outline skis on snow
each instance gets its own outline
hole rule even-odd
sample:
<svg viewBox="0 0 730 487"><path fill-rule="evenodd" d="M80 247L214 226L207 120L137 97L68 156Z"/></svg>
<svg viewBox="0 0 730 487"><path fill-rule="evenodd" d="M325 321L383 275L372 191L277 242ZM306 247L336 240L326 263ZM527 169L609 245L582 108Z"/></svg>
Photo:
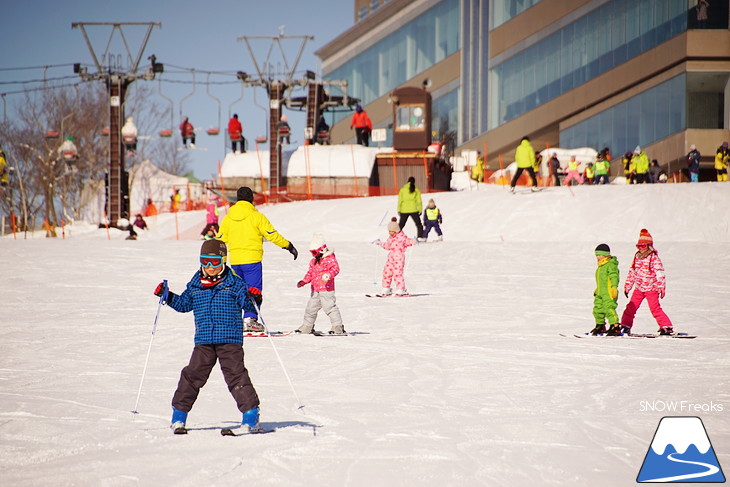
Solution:
<svg viewBox="0 0 730 487"><path fill-rule="evenodd" d="M660 333L639 334L629 333L631 334L613 335L600 334L598 335L593 335L589 332L586 333L569 335L561 333L560 335L565 337L568 336L572 336L578 338L670 338L693 339L697 337L697 335L692 335L683 332L666 335L658 334Z"/></svg>

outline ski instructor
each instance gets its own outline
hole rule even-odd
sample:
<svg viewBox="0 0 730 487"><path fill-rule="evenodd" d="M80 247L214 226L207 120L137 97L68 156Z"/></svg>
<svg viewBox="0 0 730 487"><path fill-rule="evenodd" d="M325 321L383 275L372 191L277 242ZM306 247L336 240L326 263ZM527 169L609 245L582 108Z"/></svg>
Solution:
<svg viewBox="0 0 730 487"><path fill-rule="evenodd" d="M262 288L262 272L263 242L264 238L290 252L296 261L298 253L292 243L279 234L266 217L253 206L253 191L248 187L240 187L237 191L237 202L231 207L221 223L217 238L228 244L229 264L236 274L245 280L251 288L255 288L260 292ZM264 328L258 321L257 312L247 310L244 314L244 331L264 332Z"/></svg>

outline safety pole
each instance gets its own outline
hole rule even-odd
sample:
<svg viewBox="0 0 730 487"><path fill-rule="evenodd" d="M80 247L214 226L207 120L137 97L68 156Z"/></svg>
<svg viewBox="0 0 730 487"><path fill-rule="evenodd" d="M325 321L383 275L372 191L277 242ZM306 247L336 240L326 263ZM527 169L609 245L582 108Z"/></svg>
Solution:
<svg viewBox="0 0 730 487"><path fill-rule="evenodd" d="M351 148L351 153L353 168L353 177L355 185L355 195L353 196L357 196L359 195L359 191L358 182L356 171L356 163L354 153L354 148L353 144L350 144Z"/></svg>

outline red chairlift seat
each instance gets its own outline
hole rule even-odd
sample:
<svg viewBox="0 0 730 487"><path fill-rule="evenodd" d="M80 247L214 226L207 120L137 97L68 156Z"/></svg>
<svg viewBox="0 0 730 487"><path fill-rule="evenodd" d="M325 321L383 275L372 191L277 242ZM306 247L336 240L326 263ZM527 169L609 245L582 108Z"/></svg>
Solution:
<svg viewBox="0 0 730 487"><path fill-rule="evenodd" d="M165 138L170 138L172 135L173 131L168 129L164 129L159 132L159 136Z"/></svg>
<svg viewBox="0 0 730 487"><path fill-rule="evenodd" d="M105 136L105 137L110 135L110 128L108 127L104 127L101 132L101 136Z"/></svg>
<svg viewBox="0 0 730 487"><path fill-rule="evenodd" d="M45 137L48 139L55 139L59 138L60 134L59 131L53 130L49 130L45 133Z"/></svg>
<svg viewBox="0 0 730 487"><path fill-rule="evenodd" d="M134 136L123 136L123 142L128 144L132 144L136 142L136 137Z"/></svg>
<svg viewBox="0 0 730 487"><path fill-rule="evenodd" d="M263 136L258 136L257 138L256 136L255 142L258 144L262 144L267 142L267 137Z"/></svg>
<svg viewBox="0 0 730 487"><path fill-rule="evenodd" d="M207 129L207 134L210 136L215 136L219 135L220 131L219 128L215 127L211 127Z"/></svg>
<svg viewBox="0 0 730 487"><path fill-rule="evenodd" d="M280 127L278 130L278 132L279 136L283 137L290 136L290 129L286 127Z"/></svg>
<svg viewBox="0 0 730 487"><path fill-rule="evenodd" d="M73 151L64 151L62 154L64 160L67 161L73 161L77 159L77 153Z"/></svg>

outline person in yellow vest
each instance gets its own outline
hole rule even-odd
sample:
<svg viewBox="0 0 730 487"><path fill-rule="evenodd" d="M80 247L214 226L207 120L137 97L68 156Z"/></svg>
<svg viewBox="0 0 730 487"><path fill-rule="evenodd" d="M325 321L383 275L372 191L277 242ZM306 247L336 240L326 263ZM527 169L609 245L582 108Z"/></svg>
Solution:
<svg viewBox="0 0 730 487"><path fill-rule="evenodd" d="M583 177L579 171L579 162L577 161L575 156L571 156L571 159L568 164L568 171L564 180L564 185L568 186L573 179L579 184L583 184Z"/></svg>
<svg viewBox="0 0 730 487"><path fill-rule="evenodd" d="M634 181L636 184L648 183L649 173L649 160L645 152L641 150L640 146L637 146L634 150L632 158L632 162L635 174Z"/></svg>
<svg viewBox="0 0 730 487"><path fill-rule="evenodd" d="M610 167L610 162L606 158L604 153L599 153L599 155L595 165L595 184L608 184L609 180L608 175Z"/></svg>
<svg viewBox="0 0 730 487"><path fill-rule="evenodd" d="M594 164L590 162L586 164L586 168L584 172L584 183L587 184L594 184L595 182L595 169Z"/></svg>
<svg viewBox="0 0 730 487"><path fill-rule="evenodd" d="M423 238L425 242L432 227L435 230L438 236L437 240L442 241L443 234L439 224L442 223L442 215L440 211L436 206L434 200L430 199L428 202L427 207L424 211L423 216L424 229Z"/></svg>
<svg viewBox="0 0 730 487"><path fill-rule="evenodd" d="M528 136L524 136L521 141L515 152L515 161L517 165L517 169L510 184L510 191L514 193L517 182L524 171L527 170L531 178L532 184L532 191L538 191L536 176L534 171L535 153Z"/></svg>
<svg viewBox="0 0 730 487"><path fill-rule="evenodd" d="M730 151L728 147L728 142L724 142L717 150L715 158L715 168L717 172L717 181L728 181L728 163L730 163Z"/></svg>

